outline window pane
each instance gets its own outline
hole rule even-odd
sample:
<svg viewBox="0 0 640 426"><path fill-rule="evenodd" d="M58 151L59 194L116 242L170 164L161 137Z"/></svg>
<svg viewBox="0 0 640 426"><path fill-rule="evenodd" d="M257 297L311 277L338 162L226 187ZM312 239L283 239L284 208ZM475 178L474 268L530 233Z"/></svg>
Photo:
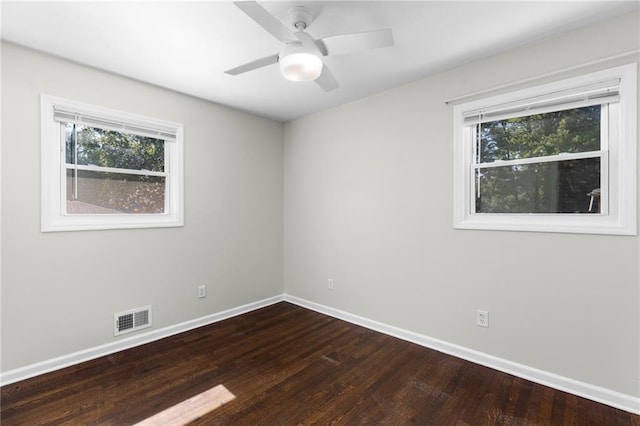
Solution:
<svg viewBox="0 0 640 426"><path fill-rule="evenodd" d="M600 158L583 159L476 169L476 213L599 213L600 209L599 189L600 185Z"/></svg>
<svg viewBox="0 0 640 426"><path fill-rule="evenodd" d="M147 176L89 171L67 170L67 214L153 214L164 213L165 177L153 176Z"/></svg>
<svg viewBox="0 0 640 426"><path fill-rule="evenodd" d="M600 135L601 105L578 108L535 115L494 121L480 124L479 163L492 162L496 160L512 160L553 155L561 153L576 153L600 150Z"/></svg>
<svg viewBox="0 0 640 426"><path fill-rule="evenodd" d="M65 123L66 152L65 156L67 164L92 165L107 167L137 170L164 171L164 140L126 133L78 125L71 123Z"/></svg>

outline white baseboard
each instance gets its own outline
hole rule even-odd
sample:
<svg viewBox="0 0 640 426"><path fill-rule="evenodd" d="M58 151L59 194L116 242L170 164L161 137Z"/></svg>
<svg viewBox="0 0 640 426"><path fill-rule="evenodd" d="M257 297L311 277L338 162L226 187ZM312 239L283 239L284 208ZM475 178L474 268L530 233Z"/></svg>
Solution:
<svg viewBox="0 0 640 426"><path fill-rule="evenodd" d="M640 414L640 398L586 383L504 359L437 339L392 326L313 302L293 296L285 294L284 300L293 304L389 335L475 363L547 386L636 414Z"/></svg>
<svg viewBox="0 0 640 426"><path fill-rule="evenodd" d="M87 361L158 340L246 313L264 307L277 303L284 300L284 295L279 295L199 318L171 326L135 335L106 344L30 365L5 372L0 375L0 386L6 385Z"/></svg>
<svg viewBox="0 0 640 426"><path fill-rule="evenodd" d="M579 396L636 414L640 414L640 398L624 394L497 357L376 321L293 296L283 294L182 323L118 340L114 342L48 360L5 372L0 375L0 386L6 385L131 348L249 312L284 300L302 307L392 336L500 371Z"/></svg>

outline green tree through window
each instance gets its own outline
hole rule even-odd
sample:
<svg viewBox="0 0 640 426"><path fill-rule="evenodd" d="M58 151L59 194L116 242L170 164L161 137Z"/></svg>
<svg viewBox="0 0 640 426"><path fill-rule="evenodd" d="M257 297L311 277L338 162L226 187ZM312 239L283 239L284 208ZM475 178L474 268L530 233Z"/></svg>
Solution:
<svg viewBox="0 0 640 426"><path fill-rule="evenodd" d="M585 107L486 122L477 125L476 174L476 194L475 209L477 213L596 213L597 209L590 209L590 192L600 187L601 159L599 152L601 148L601 105ZM590 152L595 154L586 158L562 160L556 156L554 161L546 161L544 157ZM517 161L531 159L525 163Z"/></svg>
<svg viewBox="0 0 640 426"><path fill-rule="evenodd" d="M163 213L164 207L165 177L147 173L152 172L163 173L165 168L165 157L164 140L122 132L85 126L73 123L65 123L66 162L68 166L67 175L67 201L82 201L81 212L86 211L86 204L100 207L99 213ZM79 170L73 166L97 166L100 170ZM79 206L68 202L68 213L74 214Z"/></svg>

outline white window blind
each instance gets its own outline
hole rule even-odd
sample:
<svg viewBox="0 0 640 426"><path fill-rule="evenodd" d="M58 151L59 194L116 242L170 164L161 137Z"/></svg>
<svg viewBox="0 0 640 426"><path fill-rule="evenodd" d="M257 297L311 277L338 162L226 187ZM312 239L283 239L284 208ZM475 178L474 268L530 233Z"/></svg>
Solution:
<svg viewBox="0 0 640 426"><path fill-rule="evenodd" d="M549 112L617 102L619 101L620 83L620 77L596 82L590 84L557 91L538 96L516 100L506 103L484 106L480 108L469 110L463 113L465 125L488 122Z"/></svg>
<svg viewBox="0 0 640 426"><path fill-rule="evenodd" d="M139 136L148 137L164 140L166 142L176 142L176 129L154 123L133 122L129 121L125 123L120 120L107 117L98 117L82 112L54 105L54 120L58 122L71 123L126 133L134 134Z"/></svg>

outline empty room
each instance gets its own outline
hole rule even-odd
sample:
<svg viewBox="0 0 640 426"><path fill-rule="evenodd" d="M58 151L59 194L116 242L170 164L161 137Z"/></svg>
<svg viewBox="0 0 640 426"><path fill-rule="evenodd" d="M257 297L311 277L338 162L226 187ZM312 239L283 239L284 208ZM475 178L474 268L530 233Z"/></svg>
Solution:
<svg viewBox="0 0 640 426"><path fill-rule="evenodd" d="M640 59L640 1L344 1L58 2L1 1L0 421L5 425L210 425L382 424L387 425L640 425L640 241L637 231L638 187L638 63Z"/></svg>

